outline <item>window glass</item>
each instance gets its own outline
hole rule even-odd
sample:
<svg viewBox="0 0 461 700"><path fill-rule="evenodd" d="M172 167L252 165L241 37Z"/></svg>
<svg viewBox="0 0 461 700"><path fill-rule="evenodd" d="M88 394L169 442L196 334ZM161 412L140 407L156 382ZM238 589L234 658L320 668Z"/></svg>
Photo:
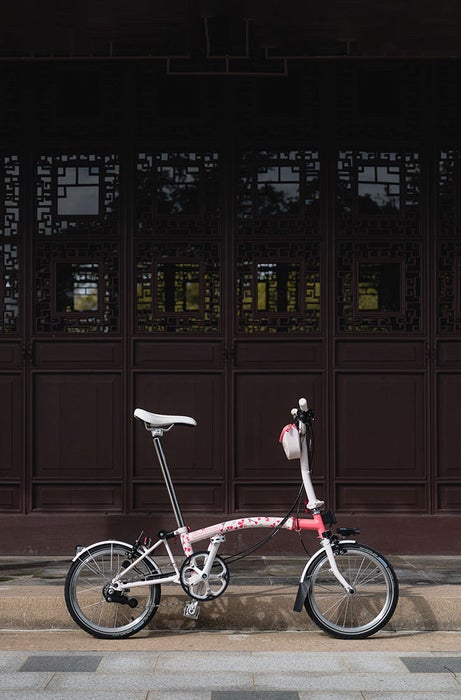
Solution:
<svg viewBox="0 0 461 700"><path fill-rule="evenodd" d="M401 311L401 265L397 262L363 262L359 264L358 285L358 311L371 311L396 313Z"/></svg>
<svg viewBox="0 0 461 700"><path fill-rule="evenodd" d="M56 267L56 309L58 313L89 312L98 311L99 305L98 295L99 279L99 265L96 263L58 263Z"/></svg>

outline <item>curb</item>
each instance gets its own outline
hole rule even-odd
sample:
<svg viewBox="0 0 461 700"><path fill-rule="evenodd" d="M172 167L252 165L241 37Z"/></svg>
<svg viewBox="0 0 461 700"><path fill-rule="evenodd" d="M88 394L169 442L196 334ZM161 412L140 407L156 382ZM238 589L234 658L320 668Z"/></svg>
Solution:
<svg viewBox="0 0 461 700"><path fill-rule="evenodd" d="M222 630L261 631L318 630L306 614L292 612L296 593L296 586L234 586L216 600L201 604L198 621L183 617L183 608L187 597L175 587L162 586L162 600L159 609L151 623L150 628L160 630ZM4 630L69 630L77 628L65 606L62 586L52 585L14 586L2 585L0 589L0 627ZM455 585L437 586L401 586L399 602L395 614L386 628L393 631L459 631L461 627L461 586Z"/></svg>

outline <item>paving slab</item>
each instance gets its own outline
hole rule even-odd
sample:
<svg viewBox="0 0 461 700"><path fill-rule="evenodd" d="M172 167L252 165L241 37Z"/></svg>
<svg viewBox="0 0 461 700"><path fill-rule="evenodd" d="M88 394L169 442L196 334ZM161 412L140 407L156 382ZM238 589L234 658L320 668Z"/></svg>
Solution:
<svg viewBox="0 0 461 700"><path fill-rule="evenodd" d="M270 700L307 700L314 696L323 700L392 700L405 694L405 698L453 698L461 695L461 676L455 672L461 659L461 652L442 655L428 652L424 654L416 652L402 654L398 649L391 652L336 651L322 652L303 651L265 652L256 649L247 653L219 651L159 652L126 652L123 661L119 652L52 652L26 655L26 659L12 651L0 653L0 697L10 697L16 700L41 700L48 698L71 700L83 697L98 700L125 697L136 700L170 700L174 697L186 697L190 700Z"/></svg>

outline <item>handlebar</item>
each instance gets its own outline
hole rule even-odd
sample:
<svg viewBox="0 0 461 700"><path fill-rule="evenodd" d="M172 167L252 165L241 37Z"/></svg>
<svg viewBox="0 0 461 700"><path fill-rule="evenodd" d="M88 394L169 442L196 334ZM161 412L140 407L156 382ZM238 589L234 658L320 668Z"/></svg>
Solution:
<svg viewBox="0 0 461 700"><path fill-rule="evenodd" d="M299 402L299 409L292 409L291 413L295 422L299 425L300 422L304 426L311 426L315 418L315 413L313 409L309 409L307 400L304 398L300 398L298 404Z"/></svg>
<svg viewBox="0 0 461 700"><path fill-rule="evenodd" d="M304 412L308 410L308 404L306 399L305 398L301 398L300 400L299 398L299 409Z"/></svg>

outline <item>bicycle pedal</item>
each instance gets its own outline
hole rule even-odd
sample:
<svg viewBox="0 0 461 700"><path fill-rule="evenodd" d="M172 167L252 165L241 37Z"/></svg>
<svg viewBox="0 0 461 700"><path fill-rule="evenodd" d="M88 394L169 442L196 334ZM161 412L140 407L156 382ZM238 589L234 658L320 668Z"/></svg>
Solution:
<svg viewBox="0 0 461 700"><path fill-rule="evenodd" d="M189 618L194 619L198 619L200 613L200 609L198 601L194 600L195 601L187 601L184 607L183 616Z"/></svg>

